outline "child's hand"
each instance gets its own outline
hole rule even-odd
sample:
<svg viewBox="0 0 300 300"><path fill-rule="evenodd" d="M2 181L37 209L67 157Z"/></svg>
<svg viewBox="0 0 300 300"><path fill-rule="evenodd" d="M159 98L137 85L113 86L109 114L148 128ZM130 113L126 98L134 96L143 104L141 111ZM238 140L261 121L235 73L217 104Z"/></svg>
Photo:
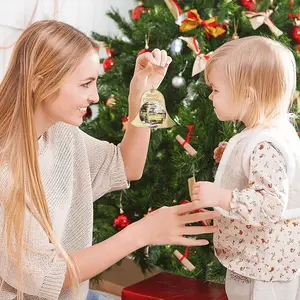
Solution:
<svg viewBox="0 0 300 300"><path fill-rule="evenodd" d="M173 59L169 56L168 56L166 50L154 49L151 53L147 52L142 54L137 57L135 68L134 75L131 81L130 88L131 93L142 93L152 88L157 89L160 84L164 78L166 74L168 67Z"/></svg>
<svg viewBox="0 0 300 300"><path fill-rule="evenodd" d="M199 181L194 184L192 191L192 201L199 201L201 206L201 208L212 207L220 207L228 211L230 210L230 202L232 198L232 191L227 189L221 188L217 185L215 183L203 181Z"/></svg>
<svg viewBox="0 0 300 300"><path fill-rule="evenodd" d="M227 146L228 143L225 141L224 141L220 143L219 144L217 148L215 148L214 152L214 156L213 156L216 162L219 163L222 157L224 151Z"/></svg>

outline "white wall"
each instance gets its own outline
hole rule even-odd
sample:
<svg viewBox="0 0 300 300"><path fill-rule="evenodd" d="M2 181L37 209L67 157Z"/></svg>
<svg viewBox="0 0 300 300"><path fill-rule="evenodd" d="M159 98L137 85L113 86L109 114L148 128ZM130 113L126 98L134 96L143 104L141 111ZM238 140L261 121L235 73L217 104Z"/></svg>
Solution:
<svg viewBox="0 0 300 300"><path fill-rule="evenodd" d="M115 23L105 15L111 7L119 9L122 16L129 19L128 11L136 6L135 0L0 0L0 81L3 76L9 60L11 52L13 47L7 47L15 42L29 22L33 15L32 21L47 19L56 19L70 24L89 35L93 31L103 34L117 35L121 35ZM35 5L37 8L34 14ZM8 49L3 49L4 46Z"/></svg>

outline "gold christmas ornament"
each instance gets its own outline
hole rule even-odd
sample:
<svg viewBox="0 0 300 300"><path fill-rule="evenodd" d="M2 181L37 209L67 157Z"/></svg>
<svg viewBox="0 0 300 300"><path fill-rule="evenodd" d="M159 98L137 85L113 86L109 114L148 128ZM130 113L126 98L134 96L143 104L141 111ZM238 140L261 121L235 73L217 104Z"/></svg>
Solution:
<svg viewBox="0 0 300 300"><path fill-rule="evenodd" d="M141 98L140 104L140 108L139 113L132 122L132 125L143 128L167 128L171 127L175 125L174 121L170 117L166 109L164 96L158 90L154 89L150 89L143 94Z"/></svg>

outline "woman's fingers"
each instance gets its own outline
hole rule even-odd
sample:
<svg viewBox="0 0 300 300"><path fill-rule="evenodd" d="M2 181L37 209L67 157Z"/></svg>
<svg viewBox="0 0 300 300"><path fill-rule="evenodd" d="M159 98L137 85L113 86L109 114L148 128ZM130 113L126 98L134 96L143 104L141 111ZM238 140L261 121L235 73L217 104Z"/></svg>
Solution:
<svg viewBox="0 0 300 300"><path fill-rule="evenodd" d="M202 234L215 233L218 229L218 227L216 226L184 226L180 232L180 235L198 235Z"/></svg>
<svg viewBox="0 0 300 300"><path fill-rule="evenodd" d="M208 211L206 212L202 212L190 214L187 214L180 217L180 223L183 224L193 223L202 221L209 220L219 217L221 215L216 211ZM191 203L196 203L201 201L195 201ZM182 206L185 206L189 204L186 204Z"/></svg>
<svg viewBox="0 0 300 300"><path fill-rule="evenodd" d="M191 246L204 246L209 244L209 242L207 240L203 239L196 240L196 239L181 237L179 237L175 242L174 244L180 245Z"/></svg>

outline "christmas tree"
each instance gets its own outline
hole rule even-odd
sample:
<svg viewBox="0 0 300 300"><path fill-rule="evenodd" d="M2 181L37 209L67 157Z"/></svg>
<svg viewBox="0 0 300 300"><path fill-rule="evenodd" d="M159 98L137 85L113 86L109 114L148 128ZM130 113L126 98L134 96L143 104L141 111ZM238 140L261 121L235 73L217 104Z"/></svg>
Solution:
<svg viewBox="0 0 300 300"><path fill-rule="evenodd" d="M127 97L137 55L155 48L166 49L173 60L165 79L159 88L165 98L168 113L177 125L167 129L153 129L147 161L142 179L136 182L132 182L130 190L110 193L95 203L94 243L99 242L109 237L128 224L141 218L152 210L161 207L184 203L190 199L187 180L193 176L198 180L213 181L214 175L217 165L213 158L213 149L223 140L228 141L236 130L240 131L243 125L230 122L221 123L215 116L211 102L208 98L210 91L205 83L203 70L211 52L229 40L251 35L264 35L277 40L288 46L293 52L297 62L297 72L300 73L300 1L287 0L283 1L244 0L240 1L222 0L218 1L206 0L156 0L146 0L130 12L130 23L121 17L118 11L113 9L107 13L117 24L123 34L123 38L103 36L93 32L93 38L106 44L108 57L103 61L105 73L97 81L100 98L98 105L99 115L94 119L87 119L82 127L84 131L97 138L117 144L121 141L127 123ZM192 277L222 282L226 272L214 256L212 244L207 246L189 249L181 246L149 246L133 253L133 257L143 270L150 269L155 266L171 272ZM191 271L184 267L181 261L172 254L177 249L197 268ZM298 111L295 100L292 109ZM182 139L179 143L178 134ZM298 81L297 91L300 86ZM209 236L204 238L213 239Z"/></svg>

